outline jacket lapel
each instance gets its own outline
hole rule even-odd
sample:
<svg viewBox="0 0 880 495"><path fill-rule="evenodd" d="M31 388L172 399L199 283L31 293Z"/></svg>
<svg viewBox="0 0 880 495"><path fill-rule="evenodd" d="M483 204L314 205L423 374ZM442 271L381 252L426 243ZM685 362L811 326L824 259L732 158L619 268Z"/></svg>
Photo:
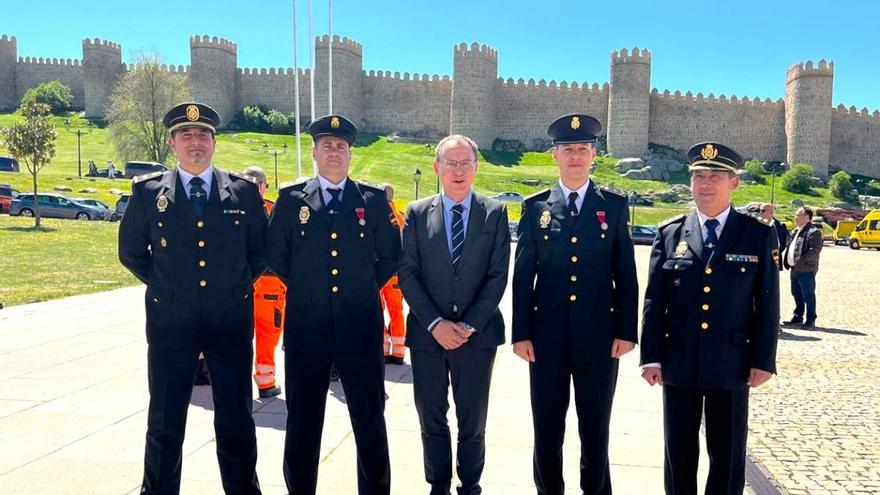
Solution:
<svg viewBox="0 0 880 495"><path fill-rule="evenodd" d="M477 237L483 232L486 219L486 209L482 198L471 192L471 203L464 243L462 250L462 258L459 265L459 271L467 260L469 252L473 249L474 243Z"/></svg>
<svg viewBox="0 0 880 495"><path fill-rule="evenodd" d="M451 254L449 250L443 214L443 203L440 195L435 195L428 207L427 213L426 226L428 237L431 241L440 258L444 260L446 265L452 270L452 265Z"/></svg>
<svg viewBox="0 0 880 495"><path fill-rule="evenodd" d="M588 188L585 193L585 197L576 220L579 230L586 232L594 231L594 229L602 229L597 216L597 212L604 209L605 198L594 182L590 181Z"/></svg>
<svg viewBox="0 0 880 495"><path fill-rule="evenodd" d="M303 189L304 198L304 202L310 207L313 212L322 212L323 214L324 207L320 183L317 177L313 177L310 181Z"/></svg>
<svg viewBox="0 0 880 495"><path fill-rule="evenodd" d="M682 238L686 241L692 252L701 260L703 260L703 245L702 232L698 216L696 210L693 210L686 219L683 227Z"/></svg>
<svg viewBox="0 0 880 495"><path fill-rule="evenodd" d="M567 204L567 198L565 198L562 190L558 183L555 183L551 188L550 194L547 201L552 217L554 218L564 227L572 224L569 210Z"/></svg>
<svg viewBox="0 0 880 495"><path fill-rule="evenodd" d="M744 215L740 213L732 207L726 221L720 237L718 241L718 245L715 250L715 257L721 256L727 253L727 250L736 242L734 241L740 237L739 231L740 232Z"/></svg>
<svg viewBox="0 0 880 495"><path fill-rule="evenodd" d="M214 168L213 175L213 181L217 189L212 191L211 193L218 192L217 196L220 204L224 203L232 196L230 182L228 175ZM209 205L211 202L211 197L209 197ZM212 189L215 187L213 184Z"/></svg>

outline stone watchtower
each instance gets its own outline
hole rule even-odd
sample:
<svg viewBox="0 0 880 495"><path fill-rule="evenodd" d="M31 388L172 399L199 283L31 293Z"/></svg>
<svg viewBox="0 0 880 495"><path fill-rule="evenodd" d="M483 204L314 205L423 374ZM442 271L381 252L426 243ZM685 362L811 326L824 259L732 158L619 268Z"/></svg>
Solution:
<svg viewBox="0 0 880 495"><path fill-rule="evenodd" d="M191 62L188 75L192 96L195 101L209 105L217 111L221 120L221 127L228 125L240 109L238 96L239 83L237 65L237 47L235 43L221 38L196 35L190 38Z"/></svg>
<svg viewBox="0 0 880 495"><path fill-rule="evenodd" d="M463 43L454 47L453 62L454 62L450 120L450 134L461 134L472 138L481 148L491 149L494 140L498 135L496 121L496 96L498 81L497 60L497 51L485 45Z"/></svg>
<svg viewBox="0 0 880 495"><path fill-rule="evenodd" d="M634 48L631 53L624 49L611 53L611 71L608 104L608 122L603 123L607 138L607 150L611 155L619 157L638 157L644 154L648 149L650 98L650 78L651 54L647 49L641 50Z"/></svg>
<svg viewBox="0 0 880 495"><path fill-rule="evenodd" d="M17 53L17 47L16 38L3 35L0 39L0 109L7 110L13 109L17 107L19 103L16 99L17 94L16 81Z"/></svg>
<svg viewBox="0 0 880 495"><path fill-rule="evenodd" d="M118 44L108 41L95 38L94 40L84 39L82 43L83 58L84 94L85 117L102 117L106 115L109 104L109 99L113 89L119 78L124 72L121 56L121 48Z"/></svg>
<svg viewBox="0 0 880 495"><path fill-rule="evenodd" d="M332 98L332 113L343 115L354 123L359 129L363 129L364 120L363 116L362 93L363 64L362 59L363 50L362 45L353 40L333 35L332 40L333 91ZM330 36L324 35L315 39L315 119L330 114L330 110L328 90L329 72L328 68L331 40Z"/></svg>
<svg viewBox="0 0 880 495"><path fill-rule="evenodd" d="M829 63L821 59L817 67L811 61L794 65L787 71L785 94L785 130L787 141L787 152L786 159L789 164L806 163L813 166L815 175L827 178L830 155L832 103L833 62Z"/></svg>

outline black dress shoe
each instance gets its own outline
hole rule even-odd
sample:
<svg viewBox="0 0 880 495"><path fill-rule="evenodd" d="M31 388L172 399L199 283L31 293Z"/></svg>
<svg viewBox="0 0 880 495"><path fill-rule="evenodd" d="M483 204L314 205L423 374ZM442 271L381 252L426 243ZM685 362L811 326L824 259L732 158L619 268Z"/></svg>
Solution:
<svg viewBox="0 0 880 495"><path fill-rule="evenodd" d="M400 365L404 365L404 357L388 356L386 358L386 363L389 364Z"/></svg>
<svg viewBox="0 0 880 495"><path fill-rule="evenodd" d="M259 398L270 398L281 394L281 390L279 386L276 385L270 388L259 389Z"/></svg>
<svg viewBox="0 0 880 495"><path fill-rule="evenodd" d="M815 326L815 320L808 320L803 323L803 328L814 328Z"/></svg>
<svg viewBox="0 0 880 495"><path fill-rule="evenodd" d="M384 360L385 364L391 364L391 362L392 356L388 355L386 355L385 357L384 355Z"/></svg>
<svg viewBox="0 0 880 495"><path fill-rule="evenodd" d="M803 320L800 318L793 318L789 320L787 320L782 322L783 325L790 326L799 326L803 324Z"/></svg>

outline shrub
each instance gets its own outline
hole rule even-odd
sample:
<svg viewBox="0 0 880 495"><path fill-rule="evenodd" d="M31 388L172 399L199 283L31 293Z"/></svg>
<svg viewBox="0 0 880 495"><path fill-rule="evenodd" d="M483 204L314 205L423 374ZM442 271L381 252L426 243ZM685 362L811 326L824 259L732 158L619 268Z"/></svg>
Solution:
<svg viewBox="0 0 880 495"><path fill-rule="evenodd" d="M44 82L33 88L28 89L22 98L21 105L23 106L28 103L40 103L48 105L51 113L56 115L62 112L69 110L73 101L73 96L70 88L57 80L48 82Z"/></svg>
<svg viewBox="0 0 880 495"><path fill-rule="evenodd" d="M750 160L746 162L744 169L754 178L755 183L761 184L766 183L766 179L763 175L765 171L760 161Z"/></svg>
<svg viewBox="0 0 880 495"><path fill-rule="evenodd" d="M831 194L836 197L845 200L853 199L854 196L852 191L855 189L851 181L850 175L843 171L839 171L832 176L828 183Z"/></svg>
<svg viewBox="0 0 880 495"><path fill-rule="evenodd" d="M803 194L809 194L811 190L812 180L812 174L813 170L811 166L806 164L797 164L792 166L790 170L786 171L781 177L781 185L783 189L791 192Z"/></svg>

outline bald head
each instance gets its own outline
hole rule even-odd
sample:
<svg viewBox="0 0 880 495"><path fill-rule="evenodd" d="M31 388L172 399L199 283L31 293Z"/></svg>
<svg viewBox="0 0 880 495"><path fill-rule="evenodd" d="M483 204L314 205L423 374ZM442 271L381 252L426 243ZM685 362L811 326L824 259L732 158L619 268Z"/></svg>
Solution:
<svg viewBox="0 0 880 495"><path fill-rule="evenodd" d="M773 220L775 213L775 209L773 205L769 203L765 203L761 205L760 213L763 218L767 220Z"/></svg>

